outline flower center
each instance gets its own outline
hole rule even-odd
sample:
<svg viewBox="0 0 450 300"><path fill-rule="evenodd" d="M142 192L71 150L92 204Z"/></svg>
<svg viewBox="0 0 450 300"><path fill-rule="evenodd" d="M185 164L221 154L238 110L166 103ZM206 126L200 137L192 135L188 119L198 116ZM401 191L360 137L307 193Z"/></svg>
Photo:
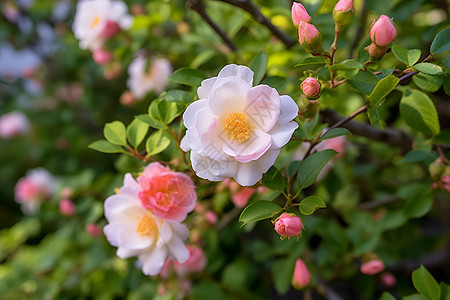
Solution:
<svg viewBox="0 0 450 300"><path fill-rule="evenodd" d="M224 127L225 131L231 139L236 140L240 143L244 142L250 138L250 132L253 127L247 120L247 115L244 113L229 113L228 116L224 120Z"/></svg>
<svg viewBox="0 0 450 300"><path fill-rule="evenodd" d="M144 216L139 222L137 226L136 231L141 237L147 236L151 236L156 232L157 234L157 225L154 219L148 216Z"/></svg>
<svg viewBox="0 0 450 300"><path fill-rule="evenodd" d="M101 20L99 16L96 16L91 25L91 28L93 28L99 24L100 20Z"/></svg>
<svg viewBox="0 0 450 300"><path fill-rule="evenodd" d="M155 196L156 204L159 207L164 210L168 210L172 205L172 201L167 193L158 192Z"/></svg>

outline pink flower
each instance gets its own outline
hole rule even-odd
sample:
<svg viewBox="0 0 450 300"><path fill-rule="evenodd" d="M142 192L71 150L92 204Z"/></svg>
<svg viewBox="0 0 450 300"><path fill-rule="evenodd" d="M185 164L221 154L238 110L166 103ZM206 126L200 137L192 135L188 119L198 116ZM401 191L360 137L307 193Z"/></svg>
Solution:
<svg viewBox="0 0 450 300"><path fill-rule="evenodd" d="M59 209L61 214L66 216L70 216L74 214L76 212L76 208L72 201L70 199L64 198L66 199L62 199L59 204Z"/></svg>
<svg viewBox="0 0 450 300"><path fill-rule="evenodd" d="M102 233L102 231L100 227L96 224L92 223L88 223L85 227L86 232L90 235L94 237L97 237L101 235Z"/></svg>
<svg viewBox="0 0 450 300"><path fill-rule="evenodd" d="M395 286L397 282L396 278L392 273L388 272L383 272L380 277L382 284L389 288L391 288Z"/></svg>
<svg viewBox="0 0 450 300"><path fill-rule="evenodd" d="M312 77L308 77L300 85L303 92L308 99L317 99L320 95L321 88L321 84L316 79Z"/></svg>
<svg viewBox="0 0 450 300"><path fill-rule="evenodd" d="M384 270L384 265L382 261L378 259L374 259L363 263L360 268L360 272L367 275L373 275L379 273Z"/></svg>
<svg viewBox="0 0 450 300"><path fill-rule="evenodd" d="M217 223L218 219L217 215L214 212L210 210L205 213L205 218L210 224L214 224Z"/></svg>
<svg viewBox="0 0 450 300"><path fill-rule="evenodd" d="M247 204L251 196L255 193L255 189L254 188L244 187L238 192L233 195L232 196L232 201L235 206L239 208L245 207Z"/></svg>
<svg viewBox="0 0 450 300"><path fill-rule="evenodd" d="M118 33L121 29L118 23L114 21L110 20L106 20L104 26L99 35L101 38L108 39L112 37Z"/></svg>
<svg viewBox="0 0 450 300"><path fill-rule="evenodd" d="M18 111L14 111L0 117L0 137L9 138L27 133L30 128L30 123L26 116L22 113Z"/></svg>
<svg viewBox="0 0 450 300"><path fill-rule="evenodd" d="M293 214L285 213L284 213L276 220L275 225L275 231L283 237L289 236L287 237L295 236L301 233L303 227L302 222L300 218Z"/></svg>
<svg viewBox="0 0 450 300"><path fill-rule="evenodd" d="M174 268L176 273L180 276L184 276L190 273L202 271L206 267L207 261L206 257L203 251L199 248L191 245L187 245L190 255L187 261L183 263L177 262L179 261L174 261Z"/></svg>
<svg viewBox="0 0 450 300"><path fill-rule="evenodd" d="M195 191L193 181L185 174L171 171L159 163L155 162L150 164L145 168L144 172L137 180L140 186L140 190L138 196L143 207L152 211L154 215L166 220L181 222L186 218L187 214L194 209L197 199L197 195Z"/></svg>
<svg viewBox="0 0 450 300"><path fill-rule="evenodd" d="M341 0L335 5L334 10L340 12L346 12L354 9L353 2L353 0Z"/></svg>
<svg viewBox="0 0 450 300"><path fill-rule="evenodd" d="M395 27L389 17L385 15L381 15L377 21L372 25L370 32L370 38L374 44L381 47L389 45L395 38L397 34Z"/></svg>
<svg viewBox="0 0 450 300"><path fill-rule="evenodd" d="M319 151L327 149L332 149L339 153L334 157L335 159L340 158L344 155L345 151L345 143L346 139L344 136L340 136L334 138L328 139L322 142L322 144L317 148L318 150Z"/></svg>
<svg viewBox="0 0 450 300"><path fill-rule="evenodd" d="M292 16L293 23L296 25L299 25L301 21L310 22L311 18L310 16L302 4L295 2L294 2L292 6L291 12Z"/></svg>
<svg viewBox="0 0 450 300"><path fill-rule="evenodd" d="M104 65L110 62L112 58L112 54L109 52L105 50L100 48L101 49L96 49L93 53L93 59L97 64Z"/></svg>
<svg viewBox="0 0 450 300"><path fill-rule="evenodd" d="M298 289L302 289L303 288L309 284L311 280L311 275L309 271L304 262L300 259L299 258L296 262L293 276L292 280L292 284L294 288Z"/></svg>

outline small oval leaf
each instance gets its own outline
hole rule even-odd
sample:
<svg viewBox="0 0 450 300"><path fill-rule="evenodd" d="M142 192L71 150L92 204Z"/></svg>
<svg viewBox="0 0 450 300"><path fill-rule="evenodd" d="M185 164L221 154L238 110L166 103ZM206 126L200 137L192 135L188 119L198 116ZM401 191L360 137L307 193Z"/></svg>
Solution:
<svg viewBox="0 0 450 300"><path fill-rule="evenodd" d="M125 126L122 122L118 121L113 121L113 122L105 124L104 131L104 135L105 137L110 143L121 146L127 146L126 135L126 131Z"/></svg>
<svg viewBox="0 0 450 300"><path fill-rule="evenodd" d="M306 198L302 200L299 206L299 210L302 214L306 215L310 215L320 208L325 208L326 206L325 202L318 196L314 195Z"/></svg>
<svg viewBox="0 0 450 300"><path fill-rule="evenodd" d="M278 205L272 202L266 201L256 201L251 204L244 209L241 214L239 218L239 222L243 223L242 226L248 223L270 218L274 216L281 211L282 208Z"/></svg>

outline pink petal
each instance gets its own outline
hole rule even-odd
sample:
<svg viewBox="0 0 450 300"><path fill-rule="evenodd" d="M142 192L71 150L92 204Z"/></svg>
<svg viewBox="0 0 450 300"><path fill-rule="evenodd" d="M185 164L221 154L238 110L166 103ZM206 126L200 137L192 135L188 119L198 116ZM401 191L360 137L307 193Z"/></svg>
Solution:
<svg viewBox="0 0 450 300"><path fill-rule="evenodd" d="M280 97L277 91L269 86L264 85L260 85L250 89L247 94L246 101L246 105L245 112L247 115L249 121L253 126L266 132L270 130L276 123L278 119L280 112Z"/></svg>
<svg viewBox="0 0 450 300"><path fill-rule="evenodd" d="M260 130L256 129L251 131L251 135L249 139L241 144L237 141L229 141L224 143L222 148L225 153L229 155L234 157L237 161L246 163L247 162L258 159L260 157L270 148L271 144L271 136Z"/></svg>

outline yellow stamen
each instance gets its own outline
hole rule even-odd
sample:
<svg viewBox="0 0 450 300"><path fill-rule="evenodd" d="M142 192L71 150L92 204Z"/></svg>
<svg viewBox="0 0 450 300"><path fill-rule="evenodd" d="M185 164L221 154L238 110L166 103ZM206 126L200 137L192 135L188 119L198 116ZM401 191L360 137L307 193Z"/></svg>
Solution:
<svg viewBox="0 0 450 300"><path fill-rule="evenodd" d="M240 143L244 142L250 138L250 132L253 127L247 120L247 115L244 113L229 113L227 118L224 119L224 127L225 131L231 139L236 140Z"/></svg>
<svg viewBox="0 0 450 300"><path fill-rule="evenodd" d="M99 24L100 20L101 20L99 16L96 16L91 25L91 28L93 28Z"/></svg>
<svg viewBox="0 0 450 300"><path fill-rule="evenodd" d="M141 237L147 236L151 236L155 233L157 233L157 225L154 219L148 216L144 216L139 222L136 231Z"/></svg>

